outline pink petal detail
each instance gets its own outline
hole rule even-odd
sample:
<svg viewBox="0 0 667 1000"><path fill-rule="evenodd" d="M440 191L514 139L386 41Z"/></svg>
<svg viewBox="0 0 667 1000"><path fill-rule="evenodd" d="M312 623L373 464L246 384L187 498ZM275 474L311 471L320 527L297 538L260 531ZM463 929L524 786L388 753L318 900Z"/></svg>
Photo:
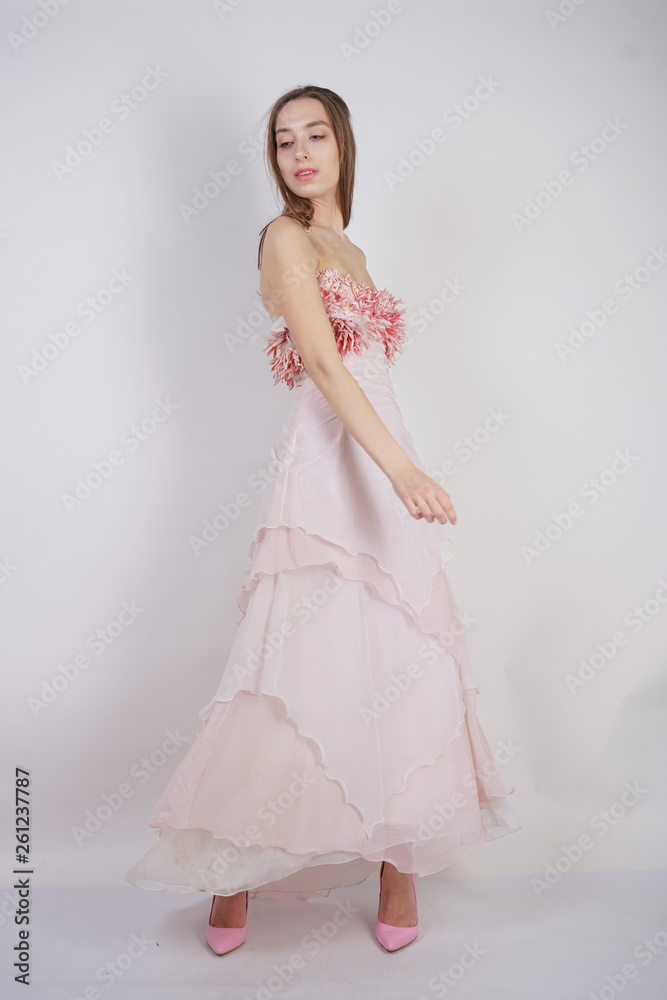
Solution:
<svg viewBox="0 0 667 1000"><path fill-rule="evenodd" d="M401 353L406 334L403 317L405 310L401 302L386 289L375 290L366 284L355 280L349 274L341 275L328 267L316 272L323 302L335 336L339 355L343 357L351 352L358 354L374 340L382 341L388 365L394 364L396 354ZM296 375L305 370L300 356L286 326L265 336L265 351L269 357L274 383L283 382L292 390Z"/></svg>

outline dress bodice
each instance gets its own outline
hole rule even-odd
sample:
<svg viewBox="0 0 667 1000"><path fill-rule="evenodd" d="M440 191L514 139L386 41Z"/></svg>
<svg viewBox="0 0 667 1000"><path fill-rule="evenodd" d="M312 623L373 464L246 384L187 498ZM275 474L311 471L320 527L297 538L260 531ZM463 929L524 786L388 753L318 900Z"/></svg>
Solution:
<svg viewBox="0 0 667 1000"><path fill-rule="evenodd" d="M352 353L358 354L377 343L382 345L388 366L393 364L395 354L400 353L405 336L403 315L405 310L400 301L384 289L376 290L346 274L341 275L335 269L326 267L318 270L316 274L323 302L333 330L340 357L344 358ZM274 319L270 333L266 337L265 352L269 355L274 384L283 381L291 390L305 372L305 368L281 313Z"/></svg>

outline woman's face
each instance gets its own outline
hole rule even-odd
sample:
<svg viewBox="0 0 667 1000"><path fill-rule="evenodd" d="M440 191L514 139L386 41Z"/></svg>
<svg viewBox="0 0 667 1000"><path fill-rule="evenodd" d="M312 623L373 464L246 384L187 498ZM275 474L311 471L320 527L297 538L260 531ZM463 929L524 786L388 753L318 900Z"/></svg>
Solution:
<svg viewBox="0 0 667 1000"><path fill-rule="evenodd" d="M287 187L295 194L310 199L321 197L328 192L337 189L339 177L339 155L337 145L329 117L323 104L316 98L305 97L289 101L280 111L276 120L276 153L278 165Z"/></svg>

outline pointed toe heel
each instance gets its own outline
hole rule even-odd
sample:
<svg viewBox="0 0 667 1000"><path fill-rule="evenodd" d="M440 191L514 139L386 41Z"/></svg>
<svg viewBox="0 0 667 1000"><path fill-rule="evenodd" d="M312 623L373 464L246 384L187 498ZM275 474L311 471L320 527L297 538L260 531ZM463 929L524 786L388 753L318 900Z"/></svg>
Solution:
<svg viewBox="0 0 667 1000"><path fill-rule="evenodd" d="M417 936L419 927L418 913L415 926L408 927L396 926L384 923L377 919L376 924L376 937L378 941L385 950L393 952L402 948L413 942ZM415 897L415 906L417 910L416 885L414 872L412 880ZM382 888L382 874L384 867L384 860L380 870L380 900Z"/></svg>
<svg viewBox="0 0 667 1000"><path fill-rule="evenodd" d="M240 928L222 928L212 926L210 922L216 895L213 896L209 918L206 930L206 941L215 954L222 955L227 953L237 948L244 943L247 937L247 920L249 893L246 890L246 925Z"/></svg>

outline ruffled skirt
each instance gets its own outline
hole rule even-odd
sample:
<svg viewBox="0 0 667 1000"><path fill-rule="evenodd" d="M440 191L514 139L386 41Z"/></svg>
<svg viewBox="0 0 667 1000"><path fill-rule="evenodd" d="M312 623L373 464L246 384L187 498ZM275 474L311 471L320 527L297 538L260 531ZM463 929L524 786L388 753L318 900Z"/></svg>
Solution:
<svg viewBox="0 0 667 1000"><path fill-rule="evenodd" d="M126 881L145 889L230 895L248 888L251 896L279 899L329 894L332 888L360 883L384 860L420 876L436 873L487 841L521 829L491 750L477 717L477 687L465 645L466 619L458 613L444 568L453 548L445 526L411 518L382 471L348 432L312 381L305 373L295 387L292 405L272 455L275 476L264 499L238 604L242 614L217 692L198 715L202 725L155 806L149 824L159 832L154 843L125 875ZM424 469L398 410L382 349L375 345L344 360L388 428L418 467Z"/></svg>

